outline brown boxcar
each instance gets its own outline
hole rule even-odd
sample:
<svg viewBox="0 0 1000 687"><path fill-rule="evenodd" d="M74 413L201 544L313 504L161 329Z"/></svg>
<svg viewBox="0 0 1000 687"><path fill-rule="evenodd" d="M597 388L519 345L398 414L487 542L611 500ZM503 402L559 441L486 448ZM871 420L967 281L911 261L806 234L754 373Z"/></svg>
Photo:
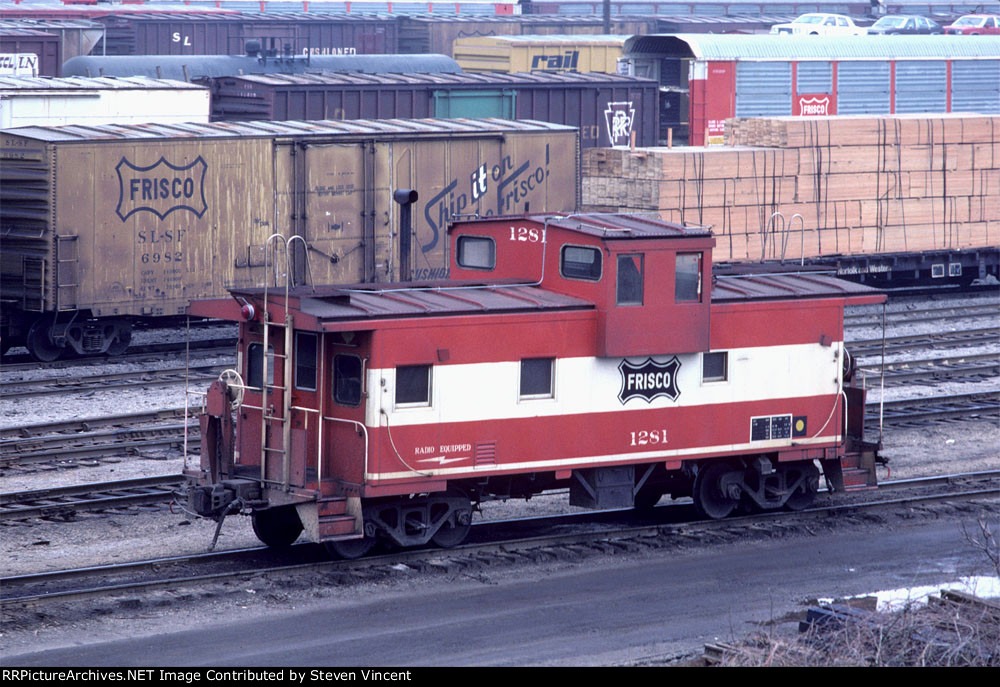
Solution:
<svg viewBox="0 0 1000 687"><path fill-rule="evenodd" d="M610 74L540 73L522 74L355 74L247 75L209 79L207 83L212 88L213 120L278 120L455 117L494 117L546 121L580 128L582 147L628 145L633 131L638 145L656 146L658 133L657 84L651 80Z"/></svg>
<svg viewBox="0 0 1000 687"><path fill-rule="evenodd" d="M62 59L61 38L55 34L33 29L9 25L0 27L0 56L3 56L3 68L12 70L5 73L24 73L24 69L33 69L36 76L59 76ZM37 59L33 67L29 64L31 57L22 57L19 64L15 64L18 60L17 55L26 56L35 55Z"/></svg>
<svg viewBox="0 0 1000 687"><path fill-rule="evenodd" d="M190 14L158 12L116 14L95 18L107 27L106 55L161 55L242 54L248 41L255 40L266 46L274 45L280 49L287 45L293 54L390 54L398 52L397 23L394 17L369 14L322 12L280 12L196 13Z"/></svg>
<svg viewBox="0 0 1000 687"><path fill-rule="evenodd" d="M302 237L308 246L308 261L293 253L295 276L319 284L390 281L409 274L416 281L447 278L445 225L452 216L576 210L579 196L579 149L576 129L547 123L457 119L332 122L273 122L44 128L32 127L2 133L4 181L0 207L4 344L25 342L37 358L52 358L69 344L79 352L120 351L128 345L130 317L183 314L190 299L224 295L228 287L261 286L271 270L265 268L265 247L271 234ZM414 190L419 195L409 214L392 198L396 190ZM400 230L400 216L413 216L412 230Z"/></svg>

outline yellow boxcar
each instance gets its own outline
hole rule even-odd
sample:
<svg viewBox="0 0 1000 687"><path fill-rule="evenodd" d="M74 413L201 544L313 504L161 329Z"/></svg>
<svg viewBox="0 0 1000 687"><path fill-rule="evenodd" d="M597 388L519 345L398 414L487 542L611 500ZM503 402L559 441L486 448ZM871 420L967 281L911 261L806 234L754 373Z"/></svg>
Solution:
<svg viewBox="0 0 1000 687"><path fill-rule="evenodd" d="M490 36L457 38L453 44L453 57L466 72L496 72L505 73L547 71L552 72L590 72L617 73L618 62L621 57L624 43L630 36L620 35L521 35L517 36Z"/></svg>
<svg viewBox="0 0 1000 687"><path fill-rule="evenodd" d="M43 357L53 340L86 352L106 352L125 336L121 328L65 341L65 326L97 319L179 315L192 299L226 295L226 288L262 285L274 272L265 268L265 243L273 233L304 238L309 259L298 254L292 265L297 277L321 284L393 281L408 273L412 280L447 279L446 226L452 216L576 210L579 197L579 138L576 128L540 122L456 119L452 120L379 120L74 127L32 127L1 132L4 191L0 202L3 344L25 343L33 326L33 340ZM403 188L417 191L408 242L400 241L401 206L392 195Z"/></svg>

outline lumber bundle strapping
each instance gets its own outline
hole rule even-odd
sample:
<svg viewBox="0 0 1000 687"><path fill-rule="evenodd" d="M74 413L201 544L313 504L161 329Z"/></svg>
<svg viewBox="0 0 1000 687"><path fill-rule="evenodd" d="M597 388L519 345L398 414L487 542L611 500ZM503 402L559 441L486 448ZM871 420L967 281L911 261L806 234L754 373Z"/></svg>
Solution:
<svg viewBox="0 0 1000 687"><path fill-rule="evenodd" d="M727 146L703 148L587 149L584 153L583 199L586 209L657 212L664 220L710 226L718 239L714 255L716 261L809 257L847 253L876 253L993 246L1000 242L1000 115L932 115L797 117L727 120Z"/></svg>

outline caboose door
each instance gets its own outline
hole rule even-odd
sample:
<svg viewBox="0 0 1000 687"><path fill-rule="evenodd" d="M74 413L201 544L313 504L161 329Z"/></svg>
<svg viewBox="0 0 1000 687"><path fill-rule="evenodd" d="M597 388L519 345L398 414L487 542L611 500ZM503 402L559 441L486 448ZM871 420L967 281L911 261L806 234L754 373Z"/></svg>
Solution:
<svg viewBox="0 0 1000 687"><path fill-rule="evenodd" d="M326 336L326 345L324 350L325 388L323 392L322 479L321 490L326 495L357 496L364 481L369 444L368 431L365 424L369 392L366 377L370 356L371 333L367 332L338 332Z"/></svg>

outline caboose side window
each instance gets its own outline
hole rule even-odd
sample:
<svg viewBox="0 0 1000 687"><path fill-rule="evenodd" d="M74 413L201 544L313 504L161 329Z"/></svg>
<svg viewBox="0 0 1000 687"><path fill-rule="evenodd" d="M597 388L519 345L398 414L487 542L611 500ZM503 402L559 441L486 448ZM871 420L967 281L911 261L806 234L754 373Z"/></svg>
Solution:
<svg viewBox="0 0 1000 687"><path fill-rule="evenodd" d="M643 268L644 256L640 253L630 255L619 255L617 262L618 269L617 280L617 305L643 305L643 285L644 275Z"/></svg>
<svg viewBox="0 0 1000 687"><path fill-rule="evenodd" d="M553 386L553 376L554 358L537 358L535 359L525 359L521 360L520 381L520 399L545 398L550 398L554 397Z"/></svg>
<svg viewBox="0 0 1000 687"><path fill-rule="evenodd" d="M561 249L560 270L563 277L593 281L599 281L602 273L602 256L599 249L590 247L566 245Z"/></svg>
<svg viewBox="0 0 1000 687"><path fill-rule="evenodd" d="M251 343L247 349L247 371L246 382L249 387L260 389L263 387L263 371L264 365L263 344L259 343ZM269 346L267 360L267 384L271 385L274 381L274 348Z"/></svg>
<svg viewBox="0 0 1000 687"><path fill-rule="evenodd" d="M395 401L396 405L414 406L418 405L425 406L430 405L430 394L431 386L430 381L431 365L414 365L412 366L401 366L396 368L396 382Z"/></svg>
<svg viewBox="0 0 1000 687"><path fill-rule="evenodd" d="M675 302L700 302L702 295L702 253L678 253L676 257L675 276Z"/></svg>
<svg viewBox="0 0 1000 687"><path fill-rule="evenodd" d="M317 363L318 337L315 333L301 332L295 332L295 387L302 390L315 391L317 382Z"/></svg>
<svg viewBox="0 0 1000 687"><path fill-rule="evenodd" d="M719 382L728 380L728 352L714 352L712 353L704 353L702 359L703 365L702 382Z"/></svg>
<svg viewBox="0 0 1000 687"><path fill-rule="evenodd" d="M478 269L493 270L496 265L496 247L492 237L460 236L457 241L457 262L460 267Z"/></svg>
<svg viewBox="0 0 1000 687"><path fill-rule="evenodd" d="M335 402L341 405L356 407L360 404L362 396L362 361L358 356L342 354L334 355L333 374L333 395Z"/></svg>

